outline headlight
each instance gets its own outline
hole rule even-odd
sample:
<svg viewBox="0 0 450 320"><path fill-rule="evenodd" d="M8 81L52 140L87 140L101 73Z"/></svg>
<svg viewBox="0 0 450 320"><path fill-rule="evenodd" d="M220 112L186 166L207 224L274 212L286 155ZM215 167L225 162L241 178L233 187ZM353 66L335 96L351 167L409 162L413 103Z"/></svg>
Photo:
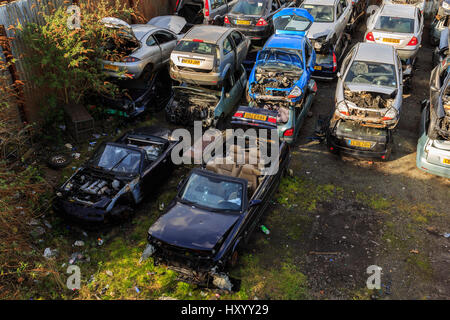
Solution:
<svg viewBox="0 0 450 320"><path fill-rule="evenodd" d="M348 106L349 102L342 101L338 103L337 109L339 113L345 115L345 116L349 116L350 115L349 113Z"/></svg>
<svg viewBox="0 0 450 320"><path fill-rule="evenodd" d="M388 120L392 120L392 119L396 118L397 114L397 110L394 108L390 108L385 114L382 120L384 121Z"/></svg>
<svg viewBox="0 0 450 320"><path fill-rule="evenodd" d="M291 91L288 96L289 99L294 99L300 97L302 95L302 91L299 87L295 86Z"/></svg>

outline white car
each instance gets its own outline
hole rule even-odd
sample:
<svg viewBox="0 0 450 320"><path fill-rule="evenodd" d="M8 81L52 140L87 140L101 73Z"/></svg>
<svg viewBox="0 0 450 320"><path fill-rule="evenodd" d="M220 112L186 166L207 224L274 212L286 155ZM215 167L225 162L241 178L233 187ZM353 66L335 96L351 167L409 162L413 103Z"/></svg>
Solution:
<svg viewBox="0 0 450 320"><path fill-rule="evenodd" d="M364 37L364 42L375 43L381 43L393 46L404 63L408 65L412 65L419 49L421 45L424 23L424 19L421 10L416 5L384 3L374 11L368 11L369 16L367 20L367 30Z"/></svg>

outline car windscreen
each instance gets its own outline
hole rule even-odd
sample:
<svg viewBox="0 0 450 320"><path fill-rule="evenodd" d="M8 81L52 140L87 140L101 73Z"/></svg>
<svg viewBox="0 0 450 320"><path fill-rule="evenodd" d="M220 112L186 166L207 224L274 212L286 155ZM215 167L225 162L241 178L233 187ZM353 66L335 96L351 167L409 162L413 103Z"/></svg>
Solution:
<svg viewBox="0 0 450 320"><path fill-rule="evenodd" d="M292 15L283 15L274 19L273 24L274 22L274 27L276 30L285 31L296 31L300 32L304 31L308 29L311 23L311 21L306 18L302 16Z"/></svg>
<svg viewBox="0 0 450 320"><path fill-rule="evenodd" d="M243 184L214 177L193 173L190 177L184 188L179 195L180 200L189 204L196 205L214 210L238 212L241 211L243 200Z"/></svg>
<svg viewBox="0 0 450 320"><path fill-rule="evenodd" d="M334 20L334 6L324 5L304 4L300 7L306 9L311 15L314 19L314 22L333 22Z"/></svg>
<svg viewBox="0 0 450 320"><path fill-rule="evenodd" d="M284 49L283 50L269 49L265 49L267 50L262 50L259 54L258 58L258 62L263 60L266 64L268 63L277 64L280 66L290 68L299 68L298 65L302 65L302 60L301 58L302 54L301 50L292 50L292 53Z"/></svg>
<svg viewBox="0 0 450 320"><path fill-rule="evenodd" d="M266 4L268 0L249 0L245 1L240 1L234 5L230 12L232 14L253 15L260 16L263 14L265 7L266 9Z"/></svg>
<svg viewBox="0 0 450 320"><path fill-rule="evenodd" d="M90 165L93 167L117 173L130 174L138 174L141 162L141 153L135 150L114 145L106 144L100 147L90 161Z"/></svg>
<svg viewBox="0 0 450 320"><path fill-rule="evenodd" d="M358 84L367 84L371 85L391 87L396 88L397 86L397 82L395 72L395 66L391 64L387 64L377 63L362 61L354 61L351 66L345 78L345 83Z"/></svg>
<svg viewBox="0 0 450 320"><path fill-rule="evenodd" d="M203 42L199 41L195 41L181 40L177 45L174 50L175 51L183 52L187 52L199 54L212 55L216 55L217 45Z"/></svg>
<svg viewBox="0 0 450 320"><path fill-rule="evenodd" d="M409 18L394 17L388 16L380 16L375 25L375 29L381 31L391 32L398 33L414 33L414 20Z"/></svg>

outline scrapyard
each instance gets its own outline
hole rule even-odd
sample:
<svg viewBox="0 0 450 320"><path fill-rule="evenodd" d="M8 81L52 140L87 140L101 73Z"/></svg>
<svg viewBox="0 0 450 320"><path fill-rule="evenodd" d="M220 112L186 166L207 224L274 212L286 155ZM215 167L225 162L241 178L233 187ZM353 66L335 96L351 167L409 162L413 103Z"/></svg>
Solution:
<svg viewBox="0 0 450 320"><path fill-rule="evenodd" d="M0 227L0 297L5 299L126 300L225 300L252 300L253 308L268 306L271 316L279 312L271 307L272 300L335 300L450 299L448 248L450 236L450 56L448 52L450 1L399 0L276 0L84 1L49 0L51 4L20 0L0 5L0 201L2 205ZM184 318L179 308L165 308L169 318ZM223 311L200 309L212 317ZM152 308L165 307L166 301L157 301Z"/></svg>

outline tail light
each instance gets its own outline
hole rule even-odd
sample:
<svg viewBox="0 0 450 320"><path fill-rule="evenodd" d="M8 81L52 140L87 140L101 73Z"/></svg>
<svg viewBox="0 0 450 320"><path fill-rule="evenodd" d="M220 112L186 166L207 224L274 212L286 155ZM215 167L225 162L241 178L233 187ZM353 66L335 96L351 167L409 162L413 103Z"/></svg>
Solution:
<svg viewBox="0 0 450 320"><path fill-rule="evenodd" d="M201 39L195 39L191 40L194 42L198 42L202 43L204 41Z"/></svg>
<svg viewBox="0 0 450 320"><path fill-rule="evenodd" d="M268 121L271 123L272 123L276 124L277 120L276 118L272 117L268 117Z"/></svg>
<svg viewBox="0 0 450 320"><path fill-rule="evenodd" d="M179 2L181 0L177 0L175 7L175 10L174 11L176 12L178 8Z"/></svg>
<svg viewBox="0 0 450 320"><path fill-rule="evenodd" d="M140 61L140 59L133 57L132 57L126 56L128 57L124 57L122 60L123 62L127 62L127 63Z"/></svg>
<svg viewBox="0 0 450 320"><path fill-rule="evenodd" d="M290 137L293 136L294 130L292 127L291 129L287 129L284 133L283 135L286 137Z"/></svg>
<svg viewBox="0 0 450 320"><path fill-rule="evenodd" d="M340 111L341 114L348 116L350 115L348 111Z"/></svg>
<svg viewBox="0 0 450 320"><path fill-rule="evenodd" d="M205 17L209 17L210 14L209 9L209 0L205 0L204 11L204 15Z"/></svg>
<svg viewBox="0 0 450 320"><path fill-rule="evenodd" d="M230 22L228 16L225 16L224 19L224 24L230 24Z"/></svg>
<svg viewBox="0 0 450 320"><path fill-rule="evenodd" d="M410 46L414 46L418 44L418 39L414 36L413 36L407 45Z"/></svg>
<svg viewBox="0 0 450 320"><path fill-rule="evenodd" d="M256 26L264 26L268 25L267 21L265 19L261 18L260 18L257 23Z"/></svg>
<svg viewBox="0 0 450 320"><path fill-rule="evenodd" d="M234 115L234 117L243 117L243 113L239 112L236 112Z"/></svg>
<svg viewBox="0 0 450 320"><path fill-rule="evenodd" d="M369 32L366 36L366 40L369 41L375 41L374 37L372 32Z"/></svg>
<svg viewBox="0 0 450 320"><path fill-rule="evenodd" d="M333 67L332 72L336 72L337 68L337 60L334 50L333 53Z"/></svg>
<svg viewBox="0 0 450 320"><path fill-rule="evenodd" d="M382 119L382 121L392 120L394 118L384 116Z"/></svg>

